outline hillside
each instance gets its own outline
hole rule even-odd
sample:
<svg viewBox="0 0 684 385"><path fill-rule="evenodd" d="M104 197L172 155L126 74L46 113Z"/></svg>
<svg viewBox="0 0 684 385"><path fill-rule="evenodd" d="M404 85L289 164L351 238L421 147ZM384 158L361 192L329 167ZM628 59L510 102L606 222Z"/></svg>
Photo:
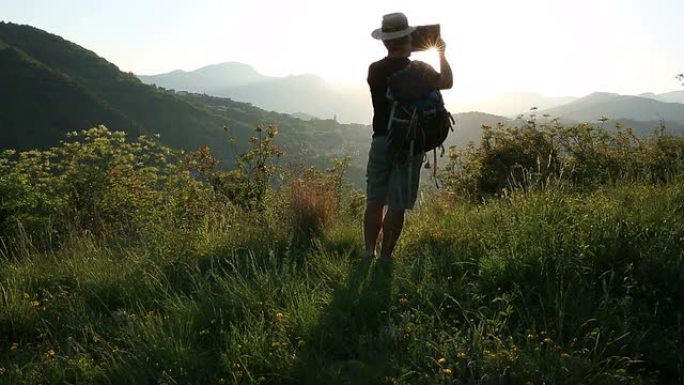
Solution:
<svg viewBox="0 0 684 385"><path fill-rule="evenodd" d="M143 84L135 76L121 72L114 64L108 62L94 53L59 37L29 26L22 26L6 23L0 23L0 39L39 63L66 78L110 106L138 126L144 132L161 134L166 142L176 147L191 149L206 144L218 144L222 140L215 133L223 124L232 123L246 131L247 127L245 123L234 121L227 121L223 118L182 101L174 95ZM59 112L76 117L83 113L82 107L77 104L68 104ZM41 87L40 82L29 80L21 85L27 93L33 94L34 89ZM26 126L34 126L33 116L24 116L24 121L14 120L15 124ZM18 145L24 147L32 145L32 137L20 137ZM26 99L27 108L39 109L35 99ZM112 128L128 131L128 127L115 124ZM114 124L102 118L102 123ZM1 76L10 76L6 71Z"/></svg>
<svg viewBox="0 0 684 385"><path fill-rule="evenodd" d="M12 148L23 150L37 147L42 148L53 145L63 138L66 132L89 128L101 123L138 135L143 131L141 126L127 117L83 86L62 73L54 70L33 59L21 51L0 41L0 106L0 148Z"/></svg>

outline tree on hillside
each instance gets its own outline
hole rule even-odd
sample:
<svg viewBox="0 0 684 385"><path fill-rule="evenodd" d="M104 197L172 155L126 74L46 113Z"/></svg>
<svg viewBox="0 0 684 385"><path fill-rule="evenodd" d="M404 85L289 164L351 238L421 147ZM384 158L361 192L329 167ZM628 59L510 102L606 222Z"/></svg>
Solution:
<svg viewBox="0 0 684 385"><path fill-rule="evenodd" d="M684 73L681 73L675 76L678 81L682 82L682 86L684 86Z"/></svg>

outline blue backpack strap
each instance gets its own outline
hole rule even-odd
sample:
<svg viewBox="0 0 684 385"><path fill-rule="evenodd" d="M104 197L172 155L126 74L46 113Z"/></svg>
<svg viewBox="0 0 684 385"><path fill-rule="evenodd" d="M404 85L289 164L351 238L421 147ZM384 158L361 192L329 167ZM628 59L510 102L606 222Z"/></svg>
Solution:
<svg viewBox="0 0 684 385"><path fill-rule="evenodd" d="M429 93L426 97L412 101L409 104L413 107L419 109L427 109L436 107L439 103L440 97L438 90L434 90Z"/></svg>
<svg viewBox="0 0 684 385"><path fill-rule="evenodd" d="M398 106L398 102L394 101L393 101L389 116L387 130L388 134L391 130L393 121L394 121L394 118L397 106Z"/></svg>

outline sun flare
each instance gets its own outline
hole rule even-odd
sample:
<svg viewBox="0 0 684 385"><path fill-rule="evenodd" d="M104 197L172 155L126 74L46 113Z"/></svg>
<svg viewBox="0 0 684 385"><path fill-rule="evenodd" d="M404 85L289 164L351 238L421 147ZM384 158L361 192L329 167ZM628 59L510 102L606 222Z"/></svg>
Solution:
<svg viewBox="0 0 684 385"><path fill-rule="evenodd" d="M439 54L437 48L433 47L423 51L419 51L412 54L412 59L422 61L427 63L431 65L435 70L439 71Z"/></svg>

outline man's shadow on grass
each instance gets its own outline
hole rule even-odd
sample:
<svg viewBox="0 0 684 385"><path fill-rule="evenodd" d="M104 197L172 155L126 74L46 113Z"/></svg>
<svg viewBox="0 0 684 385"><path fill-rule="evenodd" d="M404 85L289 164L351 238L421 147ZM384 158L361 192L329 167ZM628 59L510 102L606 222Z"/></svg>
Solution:
<svg viewBox="0 0 684 385"><path fill-rule="evenodd" d="M392 338L388 331L388 314L391 302L393 267L394 261L373 261L369 259L352 261L346 282L339 285L334 291L332 300L305 338L305 345L298 355L289 377L299 384L354 384L377 383L380 378L388 373L392 347Z"/></svg>

